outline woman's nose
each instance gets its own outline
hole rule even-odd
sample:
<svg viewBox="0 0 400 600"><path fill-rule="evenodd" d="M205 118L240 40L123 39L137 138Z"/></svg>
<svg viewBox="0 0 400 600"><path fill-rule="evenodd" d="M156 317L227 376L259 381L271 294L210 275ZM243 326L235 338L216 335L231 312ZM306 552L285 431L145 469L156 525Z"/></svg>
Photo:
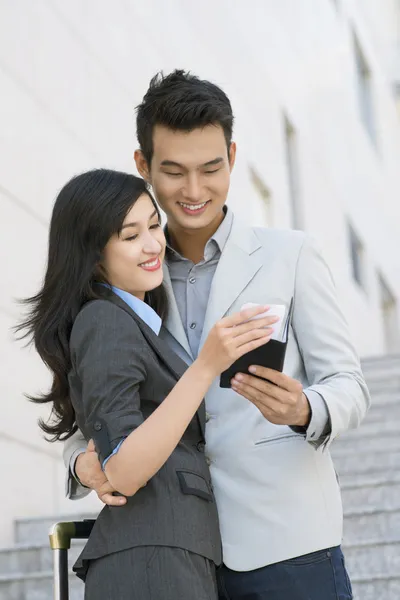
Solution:
<svg viewBox="0 0 400 600"><path fill-rule="evenodd" d="M158 254L162 251L162 247L161 243L150 234L148 234L144 243L143 247L143 251L148 254Z"/></svg>

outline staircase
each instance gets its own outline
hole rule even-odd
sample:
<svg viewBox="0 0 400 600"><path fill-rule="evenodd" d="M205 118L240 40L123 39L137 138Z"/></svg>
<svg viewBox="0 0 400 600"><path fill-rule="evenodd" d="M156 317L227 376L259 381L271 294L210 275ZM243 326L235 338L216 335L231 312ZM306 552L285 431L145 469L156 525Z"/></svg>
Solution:
<svg viewBox="0 0 400 600"><path fill-rule="evenodd" d="M372 407L359 430L347 432L332 445L332 455L339 477L342 493L345 520L343 546L347 567L352 581L355 600L398 600L400 596L400 355L363 360L363 369L372 397Z"/></svg>
<svg viewBox="0 0 400 600"><path fill-rule="evenodd" d="M400 355L370 359L363 362L363 368L373 399L373 404L361 428L341 436L332 446L332 453L342 489L345 520L343 544L347 567L352 580L355 600L398 600L400 596ZM48 542L48 531L55 521L70 520L70 516L47 519L22 519L15 522L15 547L0 550L0 600L52 600L53 557ZM83 583L74 575L70 575L70 600L83 600ZM73 563L84 545L84 541L75 541L69 553L69 562ZM93 515L82 515L73 519L93 518Z"/></svg>
<svg viewBox="0 0 400 600"><path fill-rule="evenodd" d="M52 524L57 521L79 520L93 517L93 515L76 515L67 517L59 516L55 518L22 519L15 522L15 545L11 548L0 549L0 600L53 600L53 560L52 551L49 546L49 540L48 533ZM70 577L69 600L83 600L84 594L84 584L71 572ZM77 540L72 542L71 548L69 552L69 562L71 567L84 546L85 540Z"/></svg>

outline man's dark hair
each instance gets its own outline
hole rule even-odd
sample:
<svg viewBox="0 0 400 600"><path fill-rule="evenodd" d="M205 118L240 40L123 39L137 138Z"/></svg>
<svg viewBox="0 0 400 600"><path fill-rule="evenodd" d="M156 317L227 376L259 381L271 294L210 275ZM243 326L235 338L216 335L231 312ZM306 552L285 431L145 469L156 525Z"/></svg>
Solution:
<svg viewBox="0 0 400 600"><path fill-rule="evenodd" d="M137 117L137 135L140 148L149 166L153 155L153 130L156 125L162 125L174 130L189 131L209 125L220 125L223 129L229 153L232 138L233 116L231 104L227 96L219 87L212 83L183 70L176 70L165 76L161 71L151 79L150 84L141 104L136 107Z"/></svg>

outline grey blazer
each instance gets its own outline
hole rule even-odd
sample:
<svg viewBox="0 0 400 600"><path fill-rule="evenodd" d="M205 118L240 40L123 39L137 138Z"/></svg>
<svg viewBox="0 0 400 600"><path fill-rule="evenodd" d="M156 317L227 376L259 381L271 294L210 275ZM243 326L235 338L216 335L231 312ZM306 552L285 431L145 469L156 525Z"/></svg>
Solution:
<svg viewBox="0 0 400 600"><path fill-rule="evenodd" d="M127 436L152 413L169 393L188 366L117 296L107 292L107 297L89 302L82 309L75 320L70 337L71 369L69 376L71 400L75 409L77 425L88 441L92 437L101 461L107 457L123 438ZM205 411L203 402L175 450L157 474L122 507L104 507L97 519L91 535L74 568L78 575L84 579L88 560L98 558L113 552L144 545L159 545L183 548L203 556L219 564L221 560L221 545L217 512L204 450Z"/></svg>

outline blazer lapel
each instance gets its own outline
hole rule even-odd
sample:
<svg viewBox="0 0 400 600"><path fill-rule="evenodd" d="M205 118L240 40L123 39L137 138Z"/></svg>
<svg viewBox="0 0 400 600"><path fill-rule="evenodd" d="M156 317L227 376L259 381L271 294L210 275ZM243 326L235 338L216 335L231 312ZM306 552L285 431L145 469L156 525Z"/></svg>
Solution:
<svg viewBox="0 0 400 600"><path fill-rule="evenodd" d="M171 281L167 265L164 263L163 269L164 277L163 284L167 293L168 299L168 308L169 308L167 317L163 323L163 325L185 350L192 359L194 359L189 344L181 319L180 315L173 290Z"/></svg>
<svg viewBox="0 0 400 600"><path fill-rule="evenodd" d="M148 325L121 299L117 295L112 293L107 298L122 309L126 311L137 323L143 335L150 346L160 359L169 369L175 376L177 380L187 371L188 366L164 341L160 339ZM204 439L205 433L205 429L206 417L204 399L197 410L198 421Z"/></svg>
<svg viewBox="0 0 400 600"><path fill-rule="evenodd" d="M201 348L210 330L218 320L225 316L234 302L251 281L262 266L261 258L257 250L262 246L252 228L242 228L236 218L233 223L231 232L218 264L212 283L205 319L200 345Z"/></svg>
<svg viewBox="0 0 400 600"><path fill-rule="evenodd" d="M149 345L162 361L178 379L183 375L187 368L187 366L154 332L123 300L113 293L108 299L125 311L135 320Z"/></svg>

